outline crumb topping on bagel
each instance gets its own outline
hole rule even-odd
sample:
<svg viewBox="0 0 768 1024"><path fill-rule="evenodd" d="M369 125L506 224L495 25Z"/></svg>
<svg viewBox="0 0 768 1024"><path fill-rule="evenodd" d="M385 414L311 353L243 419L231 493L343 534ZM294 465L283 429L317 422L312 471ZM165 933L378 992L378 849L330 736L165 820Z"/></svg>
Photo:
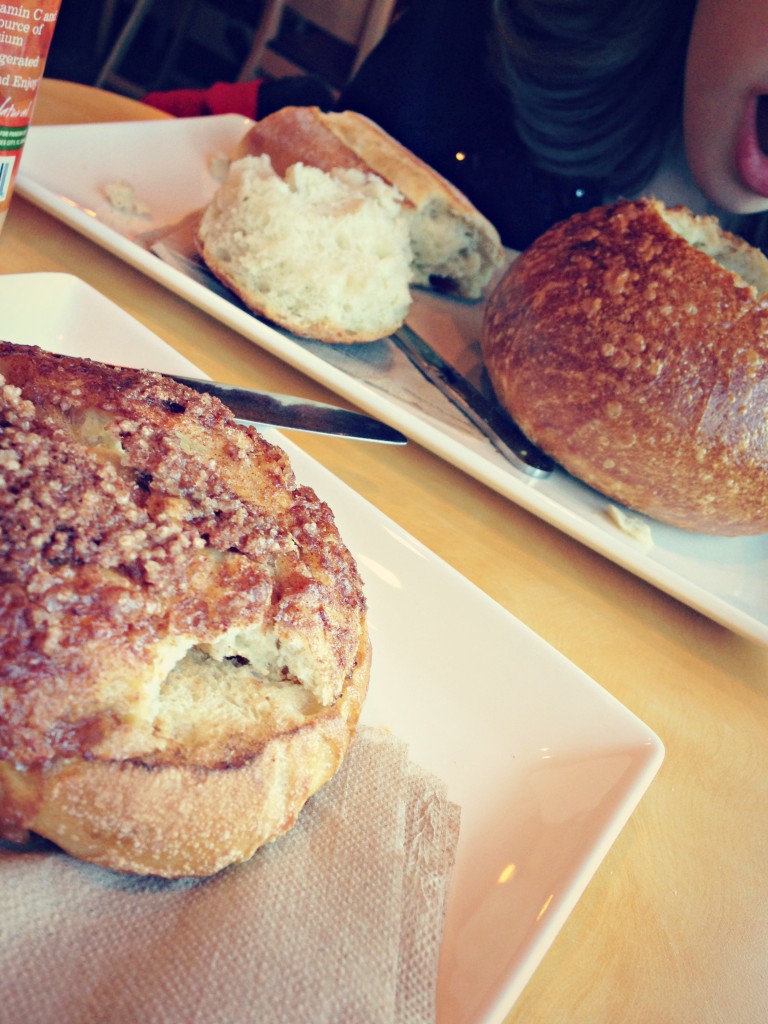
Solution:
<svg viewBox="0 0 768 1024"><path fill-rule="evenodd" d="M253 430L236 424L222 404L160 375L46 353L30 346L0 344L0 622L0 758L24 768L68 757L95 759L135 758L154 766L182 759L206 765L241 762L273 733L277 719L295 714L294 728L310 710L332 706L354 668L364 633L365 603L358 571L337 530L332 513L310 488L297 485L285 454Z"/></svg>

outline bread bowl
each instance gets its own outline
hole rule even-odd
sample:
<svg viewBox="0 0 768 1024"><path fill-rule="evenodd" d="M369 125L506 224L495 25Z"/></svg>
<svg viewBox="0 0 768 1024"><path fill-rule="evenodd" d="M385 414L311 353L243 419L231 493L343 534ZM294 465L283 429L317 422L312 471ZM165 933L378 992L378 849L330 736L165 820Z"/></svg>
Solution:
<svg viewBox="0 0 768 1024"><path fill-rule="evenodd" d="M161 376L3 343L0 347L0 468L4 485L0 493L0 616L0 837L20 842L32 830L77 856L116 870L165 876L209 875L243 859L291 826L308 798L335 773L351 741L366 692L371 665L365 599L357 565L339 535L331 510L310 489L297 484L285 452L234 421L221 403Z"/></svg>
<svg viewBox="0 0 768 1024"><path fill-rule="evenodd" d="M616 501L656 520L691 531L728 536L756 534L768 531L768 305L762 296L768 289L768 262L762 253L721 228L716 219L649 199L614 203L579 214L547 231L516 259L492 293L485 310L482 347L484 361L498 399L529 437L576 477Z"/></svg>

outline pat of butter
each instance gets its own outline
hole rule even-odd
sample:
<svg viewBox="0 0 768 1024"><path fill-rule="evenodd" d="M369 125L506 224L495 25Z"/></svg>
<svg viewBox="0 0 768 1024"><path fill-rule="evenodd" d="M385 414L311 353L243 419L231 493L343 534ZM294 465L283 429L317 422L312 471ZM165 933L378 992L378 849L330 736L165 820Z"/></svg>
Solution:
<svg viewBox="0 0 768 1024"><path fill-rule="evenodd" d="M137 199L133 187L127 182L120 180L107 182L103 190L108 201L112 207L120 212L146 218L150 214L149 205Z"/></svg>
<svg viewBox="0 0 768 1024"><path fill-rule="evenodd" d="M653 538L651 528L648 522L639 516L628 513L621 507L614 505L609 505L606 510L606 515L621 531L647 549L653 546Z"/></svg>

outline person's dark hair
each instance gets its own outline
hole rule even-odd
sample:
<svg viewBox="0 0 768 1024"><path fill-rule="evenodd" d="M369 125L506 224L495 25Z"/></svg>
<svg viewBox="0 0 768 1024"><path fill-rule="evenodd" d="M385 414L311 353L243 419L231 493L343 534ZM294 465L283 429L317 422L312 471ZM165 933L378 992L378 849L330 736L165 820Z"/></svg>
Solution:
<svg viewBox="0 0 768 1024"><path fill-rule="evenodd" d="M493 0L497 25L495 56L497 71L514 98L519 133L541 168L574 179L581 177L601 182L607 192L618 194L639 189L651 178L681 123L686 52L696 0Z"/></svg>

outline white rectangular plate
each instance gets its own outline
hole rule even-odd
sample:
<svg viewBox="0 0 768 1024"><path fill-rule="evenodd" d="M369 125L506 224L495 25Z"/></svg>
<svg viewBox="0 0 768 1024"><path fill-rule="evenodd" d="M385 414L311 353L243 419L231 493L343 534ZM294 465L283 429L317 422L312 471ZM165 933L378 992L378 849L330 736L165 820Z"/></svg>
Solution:
<svg viewBox="0 0 768 1024"><path fill-rule="evenodd" d="M333 507L341 532L358 562L366 584L375 661L363 720L389 729L409 744L412 759L447 782L449 799L461 806L461 832L447 910L438 989L440 1024L488 1024L503 1020L661 765L664 752L660 741L647 726L562 656L363 499L273 430L265 433L288 452L300 481L309 484ZM32 344L57 352L176 373L199 373L196 368L139 323L77 278L58 274L0 275L0 339Z"/></svg>
<svg viewBox="0 0 768 1024"><path fill-rule="evenodd" d="M256 318L234 299L160 260L134 239L142 232L172 224L208 203L218 184L211 170L217 154L231 153L252 122L235 114L217 117L33 128L26 143L17 187L19 192L94 241L272 353L403 432L449 462L567 534L711 618L740 633L768 644L768 537L716 538L690 534L656 523L650 524L653 542L649 549L621 530L607 516L608 501L557 469L550 478L534 481L515 469L430 385L424 381L388 339L368 345L338 346L302 341ZM450 300L419 291L408 322L461 371L478 383L482 370L478 342L483 305ZM103 186L120 179L128 181L149 213L143 217L118 215L106 200Z"/></svg>

